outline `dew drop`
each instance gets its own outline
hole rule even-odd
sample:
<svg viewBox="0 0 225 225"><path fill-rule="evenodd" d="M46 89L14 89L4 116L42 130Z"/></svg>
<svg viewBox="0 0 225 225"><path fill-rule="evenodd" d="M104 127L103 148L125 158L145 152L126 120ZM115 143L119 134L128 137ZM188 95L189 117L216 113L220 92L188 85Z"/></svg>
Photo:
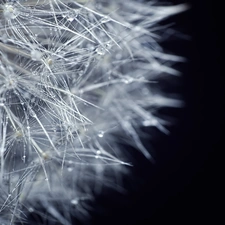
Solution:
<svg viewBox="0 0 225 225"><path fill-rule="evenodd" d="M32 213L33 211L34 213L34 209L31 207L29 207L28 211Z"/></svg>
<svg viewBox="0 0 225 225"><path fill-rule="evenodd" d="M68 172L72 172L73 170L73 168L71 167L69 167L67 168Z"/></svg>
<svg viewBox="0 0 225 225"><path fill-rule="evenodd" d="M6 19L10 20L11 19L15 19L19 14L18 10L11 4L5 4L3 7L3 13Z"/></svg>
<svg viewBox="0 0 225 225"><path fill-rule="evenodd" d="M99 131L98 136L98 137L102 138L104 135L104 131Z"/></svg>
<svg viewBox="0 0 225 225"><path fill-rule="evenodd" d="M32 60L37 61L41 61L42 57L43 56L41 52L37 50L32 50L31 52L31 56Z"/></svg>
<svg viewBox="0 0 225 225"><path fill-rule="evenodd" d="M71 199L71 204L76 205L79 203L78 199L73 199L72 201Z"/></svg>
<svg viewBox="0 0 225 225"><path fill-rule="evenodd" d="M102 153L100 152L102 151L98 150L97 149L96 154L100 155Z"/></svg>
<svg viewBox="0 0 225 225"><path fill-rule="evenodd" d="M71 12L67 14L67 18L68 16L67 20L71 22L77 17L77 14L75 12Z"/></svg>
<svg viewBox="0 0 225 225"><path fill-rule="evenodd" d="M29 113L31 117L36 117L36 114L33 109L29 109Z"/></svg>
<svg viewBox="0 0 225 225"><path fill-rule="evenodd" d="M110 21L110 18L108 16L104 16L101 21L102 23L106 23Z"/></svg>
<svg viewBox="0 0 225 225"><path fill-rule="evenodd" d="M99 47L96 49L96 53L99 55L105 55L105 49L103 47Z"/></svg>
<svg viewBox="0 0 225 225"><path fill-rule="evenodd" d="M123 78L123 82L126 84L129 84L133 82L133 78L128 76Z"/></svg>

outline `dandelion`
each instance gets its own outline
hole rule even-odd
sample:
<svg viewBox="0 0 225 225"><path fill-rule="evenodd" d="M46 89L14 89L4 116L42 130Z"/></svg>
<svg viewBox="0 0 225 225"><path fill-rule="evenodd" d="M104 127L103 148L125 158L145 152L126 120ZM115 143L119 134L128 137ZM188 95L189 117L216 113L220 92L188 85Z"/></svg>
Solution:
<svg viewBox="0 0 225 225"><path fill-rule="evenodd" d="M158 108L164 106L176 107L182 105L179 100L167 98L150 88L156 84L158 78L166 74L177 75L178 71L172 68L173 62L184 61L182 57L165 54L158 43L161 28L156 24L167 17L185 10L186 5L168 6L157 6L156 2L130 1L78 0L7 0L1 1L0 8L0 164L0 223L5 224L26 223L26 212L34 212L35 208L35 203L40 202L41 206L45 208L51 217L52 225L56 221L64 225L71 224L71 215L74 214L72 206L76 206L79 218L87 214L82 206L81 202L93 199L93 189L100 192L102 183L110 185L114 170L123 173L131 164L131 160L126 152L122 151L117 141L118 137L122 138L124 143L133 146L143 153L146 158L153 160L151 154L144 146L139 135L140 126L154 126L163 132L167 132L162 121L153 112ZM55 206L54 201L58 204L67 202L62 215Z"/></svg>

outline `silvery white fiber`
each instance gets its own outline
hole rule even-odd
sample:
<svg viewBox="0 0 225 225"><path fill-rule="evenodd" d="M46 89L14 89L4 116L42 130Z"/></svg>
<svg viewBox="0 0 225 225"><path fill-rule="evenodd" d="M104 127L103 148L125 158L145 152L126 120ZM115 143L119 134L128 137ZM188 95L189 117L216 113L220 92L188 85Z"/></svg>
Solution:
<svg viewBox="0 0 225 225"><path fill-rule="evenodd" d="M148 159L153 160L149 152L142 143L139 135L141 126L154 126L163 132L167 132L164 126L164 122L158 118L154 112L162 106L168 106L175 107L180 106L181 102L162 95L160 90L156 91L160 85L157 80L167 74L171 74L170 79L179 73L171 67L175 62L182 61L182 57L165 54L158 43L162 33L166 33L166 28L156 26L158 22L172 15L185 10L186 5L168 6L158 6L156 1L145 2L140 0L113 1L103 0L1 0L0 9L0 166L0 224L13 224L20 221L26 224L26 211L33 212L37 201L44 207L50 216L53 224L57 222L64 225L71 224L71 217L74 213L72 205L76 205L77 218L84 218L88 216L81 203L93 199L93 191L101 192L101 184L112 185L114 177L127 171L132 163L132 158L128 157L129 153L120 147L119 142L133 146L143 153ZM57 209L55 202L63 208L63 212Z"/></svg>

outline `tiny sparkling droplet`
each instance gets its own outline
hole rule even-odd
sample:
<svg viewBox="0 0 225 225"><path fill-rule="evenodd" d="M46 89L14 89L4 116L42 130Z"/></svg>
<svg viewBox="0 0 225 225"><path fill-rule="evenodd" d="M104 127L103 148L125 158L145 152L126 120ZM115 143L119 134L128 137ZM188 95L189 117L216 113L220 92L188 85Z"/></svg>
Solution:
<svg viewBox="0 0 225 225"><path fill-rule="evenodd" d="M100 47L96 49L96 53L99 55L105 55L105 49L101 47Z"/></svg>
<svg viewBox="0 0 225 225"><path fill-rule="evenodd" d="M99 131L98 135L101 139L104 135L104 131Z"/></svg>
<svg viewBox="0 0 225 225"><path fill-rule="evenodd" d="M68 170L68 172L72 172L73 170L74 169L70 167L66 170Z"/></svg>
<svg viewBox="0 0 225 225"><path fill-rule="evenodd" d="M77 205L79 201L77 199L73 199L72 201L71 199L71 204L76 205Z"/></svg>

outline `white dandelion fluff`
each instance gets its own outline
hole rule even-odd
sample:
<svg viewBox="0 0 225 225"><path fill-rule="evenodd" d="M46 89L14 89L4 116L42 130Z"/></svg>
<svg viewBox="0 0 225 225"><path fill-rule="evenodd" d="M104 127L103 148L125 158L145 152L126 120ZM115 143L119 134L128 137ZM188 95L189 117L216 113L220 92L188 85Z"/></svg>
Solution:
<svg viewBox="0 0 225 225"><path fill-rule="evenodd" d="M173 62L184 61L182 57L165 54L158 43L161 28L156 24L171 15L178 13L186 9L186 5L168 6L158 6L154 0L149 2L130 0L125 1L117 0L109 1L101 0L6 0L0 2L0 166L0 223L5 224L26 223L26 210L33 213L35 202L40 201L52 218L52 224L56 221L61 224L67 225L71 224L70 216L73 212L71 206L76 205L80 218L87 214L79 202L92 199L93 188L99 192L102 183L110 183L113 176L113 171L123 172L132 159L127 158L127 153L121 149L118 143L122 142L135 147L144 154L146 158L152 160L151 153L145 148L140 139L139 132L141 126L154 126L163 132L167 132L163 123L153 112L158 108L164 106L175 107L181 105L180 101L166 97L151 88L164 74L178 75L178 71L172 68ZM53 201L60 205L66 202L63 214L58 211Z"/></svg>

